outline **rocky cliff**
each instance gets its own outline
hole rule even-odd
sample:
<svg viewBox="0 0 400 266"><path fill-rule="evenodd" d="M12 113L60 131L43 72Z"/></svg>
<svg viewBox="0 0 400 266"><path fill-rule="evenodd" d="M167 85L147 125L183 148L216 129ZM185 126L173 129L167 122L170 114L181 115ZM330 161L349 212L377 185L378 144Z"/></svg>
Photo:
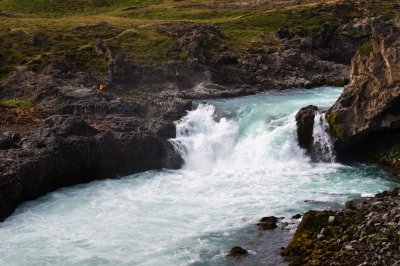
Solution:
<svg viewBox="0 0 400 266"><path fill-rule="evenodd" d="M151 94L133 91L128 88L107 87L102 93L98 88L99 81L85 73L75 72L64 65L51 65L39 73L27 72L17 73L0 84L1 96L13 99L23 98L31 101L32 107L28 109L19 108L11 109L0 107L2 122L0 126L0 221L9 215L19 203L32 199L61 187L91 181L97 179L117 177L144 170L166 168L179 168L183 162L167 139L175 136L175 127L173 122L185 114L185 111L191 108L191 102L179 99L169 93ZM15 117L10 114L17 113Z"/></svg>
<svg viewBox="0 0 400 266"><path fill-rule="evenodd" d="M352 60L352 66L350 80L343 93L338 100L327 113L328 120L333 134L336 137L338 149L361 141L365 141L377 134L382 134L390 131L395 132L399 129L400 123L400 111L399 107L400 85L400 20L396 19L386 22L381 22L374 26L373 31L373 35L371 41L362 46Z"/></svg>
<svg viewBox="0 0 400 266"><path fill-rule="evenodd" d="M337 101L327 112L326 116L330 127L331 134L334 138L336 150L342 158L357 157L372 157L376 159L378 155L390 149L400 143L400 34L400 19L395 19L387 21L381 18L363 19L364 27L370 29L371 39L359 48L352 61L350 81ZM298 125L302 126L307 118L298 119ZM300 142L308 136L299 135Z"/></svg>

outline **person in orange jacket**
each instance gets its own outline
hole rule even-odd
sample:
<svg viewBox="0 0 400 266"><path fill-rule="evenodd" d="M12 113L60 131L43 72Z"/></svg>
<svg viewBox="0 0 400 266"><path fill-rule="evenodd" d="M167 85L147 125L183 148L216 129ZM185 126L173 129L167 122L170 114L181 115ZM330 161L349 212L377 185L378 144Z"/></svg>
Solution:
<svg viewBox="0 0 400 266"><path fill-rule="evenodd" d="M101 92L102 91L104 90L106 86L102 83L101 83L99 88Z"/></svg>

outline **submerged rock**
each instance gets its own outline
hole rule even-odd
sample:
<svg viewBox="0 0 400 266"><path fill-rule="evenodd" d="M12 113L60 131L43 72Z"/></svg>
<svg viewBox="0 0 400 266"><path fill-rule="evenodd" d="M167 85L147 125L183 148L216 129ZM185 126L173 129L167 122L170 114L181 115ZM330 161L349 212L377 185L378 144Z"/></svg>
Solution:
<svg viewBox="0 0 400 266"><path fill-rule="evenodd" d="M263 217L257 224L261 230L269 230L277 228L277 224L278 218L273 216L268 216L270 217Z"/></svg>
<svg viewBox="0 0 400 266"><path fill-rule="evenodd" d="M292 219L299 219L303 216L301 214L297 214L293 216L292 215Z"/></svg>
<svg viewBox="0 0 400 266"><path fill-rule="evenodd" d="M231 248L228 254L228 256L230 256L234 258L240 256L244 256L248 255L248 251L239 246L235 246Z"/></svg>

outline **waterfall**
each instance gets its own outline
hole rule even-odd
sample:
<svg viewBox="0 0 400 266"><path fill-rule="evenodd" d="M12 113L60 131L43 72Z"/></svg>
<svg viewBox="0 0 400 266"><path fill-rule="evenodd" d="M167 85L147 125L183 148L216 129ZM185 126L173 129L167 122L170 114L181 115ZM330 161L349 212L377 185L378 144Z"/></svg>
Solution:
<svg viewBox="0 0 400 266"><path fill-rule="evenodd" d="M293 135L296 127L294 116L296 112L277 118L259 117L256 112L249 112L240 117L234 118L227 118L218 113L214 105L208 104L200 104L196 110L191 111L176 124L176 138L171 140L176 150L181 154L185 161L184 169L208 169L214 172L223 172L228 169L233 171L246 173L253 170L282 172L300 168L308 168L308 159L299 148ZM263 106L258 111L265 110Z"/></svg>
<svg viewBox="0 0 400 266"><path fill-rule="evenodd" d="M326 119L325 114L317 113L314 119L313 134L313 154L315 158L320 161L330 162L334 162L336 157L333 143L332 139L328 132L329 132L329 125Z"/></svg>
<svg viewBox="0 0 400 266"><path fill-rule="evenodd" d="M198 169L210 168L223 159L232 152L235 142L238 130L237 121L229 120L223 117L217 122L215 118L216 113L215 106L208 104L200 104L196 110L190 112L177 123L176 128L176 139L171 141L175 147L185 160L185 168Z"/></svg>

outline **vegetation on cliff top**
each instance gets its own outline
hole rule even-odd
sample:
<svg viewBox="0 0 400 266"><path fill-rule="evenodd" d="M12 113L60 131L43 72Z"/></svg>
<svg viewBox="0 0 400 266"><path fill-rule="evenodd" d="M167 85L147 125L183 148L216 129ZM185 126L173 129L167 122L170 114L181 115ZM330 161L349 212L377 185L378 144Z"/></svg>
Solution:
<svg viewBox="0 0 400 266"><path fill-rule="evenodd" d="M347 21L357 16L351 12L357 3L350 1L343 2L323 0L291 1L267 1L263 2L215 0L200 1L196 0L184 0L180 1L168 0L56 0L50 1L0 0L0 78L5 76L14 69L40 69L51 61L61 60L83 69L104 72L108 66L102 57L97 57L93 51L96 38L101 36L109 43L122 49L126 56L138 62L151 63L185 59L185 54L175 48L180 35L172 36L160 30L159 26L165 23L191 22L202 23L211 23L217 25L222 33L222 37L231 51L241 51L252 47L265 48L279 45L271 36L281 27L292 29L302 26L311 34L319 29L324 22ZM383 14L387 16L398 15L391 0L383 0L364 11L369 15ZM348 9L349 12L344 12L339 9Z"/></svg>
<svg viewBox="0 0 400 266"><path fill-rule="evenodd" d="M32 103L26 100L12 99L14 100L1 100L0 103L0 107L7 108L27 108L32 107Z"/></svg>

